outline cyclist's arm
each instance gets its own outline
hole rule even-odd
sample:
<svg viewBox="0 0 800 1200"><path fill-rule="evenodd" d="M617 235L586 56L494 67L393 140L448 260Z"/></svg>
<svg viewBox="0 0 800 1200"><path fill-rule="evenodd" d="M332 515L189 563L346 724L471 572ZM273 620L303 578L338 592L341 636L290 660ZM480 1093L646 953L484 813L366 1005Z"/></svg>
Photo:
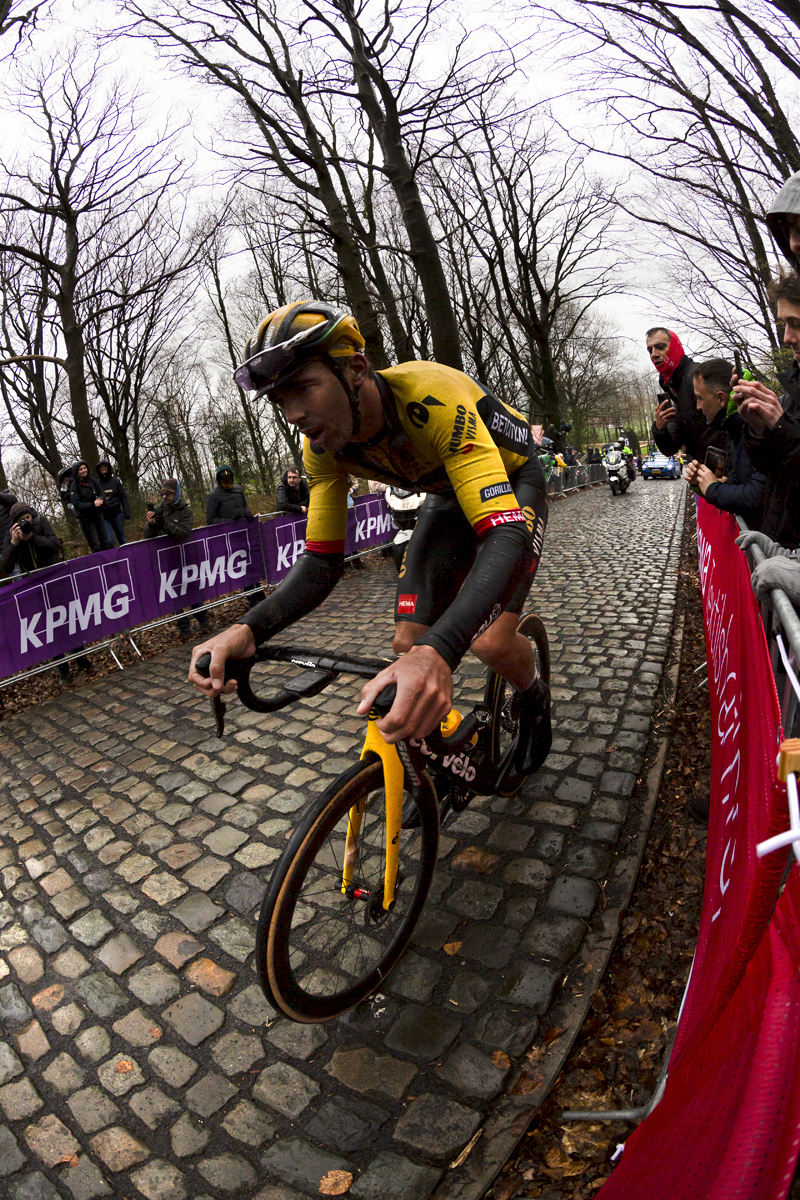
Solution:
<svg viewBox="0 0 800 1200"><path fill-rule="evenodd" d="M253 654L256 647L316 608L334 588L343 572L346 515L347 476L339 472L335 462L329 472L318 475L311 493L305 550L276 590L251 609L232 627L194 648L188 680L210 697L235 690L234 682L223 686L225 661L229 657L247 657ZM196 658L209 651L212 655L210 676L207 680L194 671Z"/></svg>
<svg viewBox="0 0 800 1200"><path fill-rule="evenodd" d="M343 572L347 514L346 507L348 484L348 476L331 455L315 455L306 442L304 446L304 467L311 481L305 551L293 566L276 591L242 617L240 622L251 627L257 646L316 608L335 586Z"/></svg>
<svg viewBox="0 0 800 1200"><path fill-rule="evenodd" d="M256 646L261 644L314 609L325 599L335 586L343 572L344 552L320 553L306 549L292 567L277 589L245 614L237 623L248 626L252 631Z"/></svg>

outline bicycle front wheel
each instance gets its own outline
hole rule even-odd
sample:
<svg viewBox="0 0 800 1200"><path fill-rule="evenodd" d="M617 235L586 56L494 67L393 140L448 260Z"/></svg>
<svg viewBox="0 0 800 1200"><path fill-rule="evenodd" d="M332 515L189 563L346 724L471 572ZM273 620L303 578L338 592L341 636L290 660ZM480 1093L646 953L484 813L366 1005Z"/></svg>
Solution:
<svg viewBox="0 0 800 1200"><path fill-rule="evenodd" d="M418 807L418 827L400 830L399 865L394 904L388 913L383 907L386 827L382 761L360 761L336 780L319 798L292 837L274 873L262 907L257 930L257 964L264 993L277 1010L297 1022L322 1022L340 1016L376 990L402 954L423 908L435 867L438 847L439 821L435 791L426 774L423 778L423 798L419 805L407 791L403 800ZM357 806L363 810L351 886L342 894L344 855L350 810Z"/></svg>
<svg viewBox="0 0 800 1200"><path fill-rule="evenodd" d="M506 754L516 741L519 725L517 693L501 676L491 673L487 689L487 700L492 716L490 731L492 763L498 768ZM549 685L550 680L550 655L547 634L541 619L533 613L523 615L518 624L517 632L531 640L538 676ZM511 771L498 795L511 796L518 791L525 778Z"/></svg>

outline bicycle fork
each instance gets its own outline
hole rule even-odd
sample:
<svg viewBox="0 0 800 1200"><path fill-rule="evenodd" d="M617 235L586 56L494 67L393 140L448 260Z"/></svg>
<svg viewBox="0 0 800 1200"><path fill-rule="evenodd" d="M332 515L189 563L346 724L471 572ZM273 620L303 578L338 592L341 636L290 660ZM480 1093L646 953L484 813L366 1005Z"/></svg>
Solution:
<svg viewBox="0 0 800 1200"><path fill-rule="evenodd" d="M383 909L388 912L394 904L398 870L399 842L401 827L404 784L404 769L395 745L386 744L377 727L378 713L371 709L369 716L366 736L361 756L362 760L371 753L381 759L383 769L386 811L386 836ZM351 890L355 868L359 855L359 838L364 809L362 804L350 808L347 830L341 891L345 895Z"/></svg>

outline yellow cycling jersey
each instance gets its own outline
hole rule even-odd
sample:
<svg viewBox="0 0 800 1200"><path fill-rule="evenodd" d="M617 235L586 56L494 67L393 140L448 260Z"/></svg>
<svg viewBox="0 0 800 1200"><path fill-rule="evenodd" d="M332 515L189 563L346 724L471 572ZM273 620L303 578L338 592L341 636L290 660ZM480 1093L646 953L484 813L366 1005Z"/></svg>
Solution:
<svg viewBox="0 0 800 1200"><path fill-rule="evenodd" d="M376 373L386 421L379 435L369 442L351 443L335 454L316 450L304 438L304 467L310 489L306 549L323 553L339 552L344 548L347 514L348 475L426 492L453 493L479 537L499 525L536 516L521 513L510 479L529 466L540 473L529 423L518 411L501 401L480 384L458 370L432 362L412 361Z"/></svg>

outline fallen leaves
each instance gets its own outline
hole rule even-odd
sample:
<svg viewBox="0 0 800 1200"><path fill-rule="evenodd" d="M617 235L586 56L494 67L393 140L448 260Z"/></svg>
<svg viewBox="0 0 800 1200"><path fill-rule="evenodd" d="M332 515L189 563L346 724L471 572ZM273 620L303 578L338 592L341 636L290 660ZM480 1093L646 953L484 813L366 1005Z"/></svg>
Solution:
<svg viewBox="0 0 800 1200"><path fill-rule="evenodd" d="M492 1065L498 1069L507 1070L511 1065L511 1061L508 1055L504 1052L500 1050L496 1050L491 1057Z"/></svg>
<svg viewBox="0 0 800 1200"><path fill-rule="evenodd" d="M134 1064L128 1060L121 1059L116 1064L114 1069L116 1073L122 1074L131 1073L134 1069Z"/></svg>
<svg viewBox="0 0 800 1200"><path fill-rule="evenodd" d="M545 1077L541 1072L531 1072L526 1069L520 1075L512 1089L512 1094L521 1095L528 1095L533 1093L539 1089L544 1083Z"/></svg>
<svg viewBox="0 0 800 1200"><path fill-rule="evenodd" d="M353 1180L353 1174L342 1170L330 1170L321 1180L319 1186L319 1193L326 1195L331 1195L336 1196L345 1194L349 1190Z"/></svg>
<svg viewBox="0 0 800 1200"><path fill-rule="evenodd" d="M462 942L460 941L456 941L450 943L444 944L443 947L444 952L451 956L455 956L461 948Z"/></svg>

